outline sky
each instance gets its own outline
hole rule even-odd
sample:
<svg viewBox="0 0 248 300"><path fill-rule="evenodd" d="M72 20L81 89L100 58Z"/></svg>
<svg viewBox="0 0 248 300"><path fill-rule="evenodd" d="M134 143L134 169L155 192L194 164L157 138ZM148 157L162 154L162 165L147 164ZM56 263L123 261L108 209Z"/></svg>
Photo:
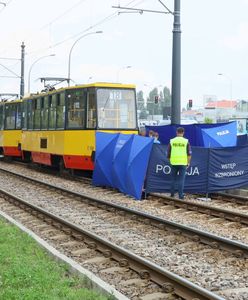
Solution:
<svg viewBox="0 0 248 300"><path fill-rule="evenodd" d="M39 78L44 77L68 77L69 54L71 50L71 61L70 74L75 84L94 82L118 82L135 84L138 90L143 90L146 95L152 88L164 86L171 88L173 15L146 12L142 14L113 8L112 6L119 6L165 12L165 7L157 0L51 0L36 1L32 0L2 0L0 6L0 76L11 76L20 75L20 60L10 60L6 58L20 59L22 41L25 45L25 93L30 83L30 92L40 91L43 87ZM204 95L214 95L218 100L227 99L248 99L247 78L248 62L247 58L248 48L248 0L181 0L181 16L182 42L181 97L182 107L185 107L189 99L193 99L193 108L202 107ZM19 93L20 87L20 78L0 78L0 93ZM170 10L174 11L174 0L161 0Z"/></svg>

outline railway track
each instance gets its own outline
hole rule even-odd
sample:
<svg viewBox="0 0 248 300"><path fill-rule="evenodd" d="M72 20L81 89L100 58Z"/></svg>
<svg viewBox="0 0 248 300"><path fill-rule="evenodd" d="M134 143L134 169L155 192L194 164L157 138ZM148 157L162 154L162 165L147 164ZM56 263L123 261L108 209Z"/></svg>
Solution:
<svg viewBox="0 0 248 300"><path fill-rule="evenodd" d="M106 235L113 239L115 244L121 245L125 248L139 256L145 256L152 262L163 268L172 263L171 256L176 261L178 260L184 266L178 270L178 266L170 267L170 272L175 270L182 276L192 279L185 270L193 268L182 261L182 256L186 256L191 259L200 270L201 268L200 261L208 261L213 256L220 256L220 262L216 266L212 264L210 268L216 273L223 269L222 261L236 261L240 264L244 264L243 267L247 269L247 258L248 248L246 245L214 236L177 224L146 214L108 203L83 195L72 193L62 189L58 192L56 187L57 201L50 197L50 201L49 211L56 206L57 214L61 214L65 208L60 207L64 197L66 197L66 212L63 219L72 219L74 224L79 219L87 219L86 225L83 221L83 227L87 226L100 234ZM221 281L218 287L213 288L221 295L231 294L236 292L242 288L231 284L230 276L228 281L230 285L229 289L221 287ZM235 266L235 277L244 279L238 281L245 290L247 287L243 281L246 277L245 273L241 275L241 269ZM211 288L213 274L204 274L211 276L204 279L203 283L193 278L196 282L204 287ZM35 182L36 193L44 195L48 193L43 190L44 183ZM18 191L22 185L32 187L31 179L24 179L29 181L27 182L21 179L18 185ZM164 253L168 253L169 259L165 260L161 259L157 261L156 257L163 257ZM100 217L103 223L97 224L98 220L93 219L92 215ZM73 217L68 214L68 209L73 210L71 207L75 207ZM52 186L49 186L49 194L56 188ZM44 206L44 201L39 200L39 207ZM121 235L124 228L129 234ZM86 215L78 212L87 210ZM117 236L113 237L113 232L117 232ZM225 274L217 274L220 278ZM116 221L117 221L120 228L117 228ZM70 201L70 206L68 207L68 201ZM7 182L12 181L7 178ZM226 251L220 249L228 249ZM92 207L93 203L96 206ZM153 235L156 235L155 240Z"/></svg>
<svg viewBox="0 0 248 300"><path fill-rule="evenodd" d="M205 202L192 198L186 200L182 200L163 195L151 194L150 200L156 200L162 204L162 205L166 204L174 207L180 209L184 209L190 211L195 211L199 213L208 215L211 217L215 217L220 218L234 222L238 222L242 224L248 225L248 200L244 198L239 197L235 200L234 196L230 197L226 196L226 194L218 195L216 194L215 198L212 198L211 202ZM228 205L228 209L224 208Z"/></svg>
<svg viewBox="0 0 248 300"><path fill-rule="evenodd" d="M1 191L0 206L9 214L18 218L24 224L45 234L45 238L66 248L67 252L76 257L82 254L87 254L87 260L83 263L98 269L98 272L109 274L120 273L126 275L122 277L122 285L127 284L137 283L142 285L143 295L135 288L135 293L140 295L140 299L145 299L148 297L151 299L169 299L205 299L224 299L216 295L195 285L190 282L139 256L104 239L99 236L47 211L20 198L14 196L7 192ZM101 265L100 271L97 265ZM147 287L147 295L145 291Z"/></svg>
<svg viewBox="0 0 248 300"><path fill-rule="evenodd" d="M33 176L39 178L43 181L52 182L57 185L67 189L80 191L78 193L89 193L98 197L99 193L101 193L101 199L107 202L116 203L145 212L147 212L156 216L179 223L188 225L195 228L205 231L206 230L214 234L248 244L248 229L246 224L247 220L246 214L243 212L247 211L248 206L245 205L246 200L241 197L234 198L229 196L224 199L229 199L229 203L225 200L220 200L220 195L217 195L215 200L210 202L205 202L201 201L188 196L185 202L167 197L167 200L161 197L161 195L153 195L148 198L148 200L140 202L134 201L128 197L113 190L107 189L97 188L90 185L88 179L79 182L83 183L79 185L73 180L65 181L59 177L55 177L41 174L33 171ZM5 165L0 163L0 167L6 167L15 171L16 166L9 164ZM18 172L29 174L30 170L19 168Z"/></svg>

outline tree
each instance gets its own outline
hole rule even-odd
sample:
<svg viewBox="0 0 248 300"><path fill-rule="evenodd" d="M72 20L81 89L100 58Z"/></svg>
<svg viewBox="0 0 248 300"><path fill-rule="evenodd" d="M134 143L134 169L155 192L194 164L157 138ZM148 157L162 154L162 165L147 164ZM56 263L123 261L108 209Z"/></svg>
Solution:
<svg viewBox="0 0 248 300"><path fill-rule="evenodd" d="M164 106L167 107L171 107L171 95L170 90L169 88L165 86L163 90L164 98Z"/></svg>
<svg viewBox="0 0 248 300"><path fill-rule="evenodd" d="M162 115L165 110L166 110L167 114L166 112L167 116L169 111L170 113L171 107L171 96L169 88L165 87L164 87L162 91L158 92L158 88L153 88L152 92L151 90L147 99L147 109L149 112L149 114L157 114ZM158 104L155 104L155 96L158 96Z"/></svg>
<svg viewBox="0 0 248 300"><path fill-rule="evenodd" d="M141 111L144 110L145 106L144 95L142 90L136 93L138 94L136 96L137 100L137 109Z"/></svg>
<svg viewBox="0 0 248 300"><path fill-rule="evenodd" d="M143 91L139 91L136 96L137 102L137 109L139 113L138 117L140 118L138 119L145 119L147 118L147 114L145 104L144 96Z"/></svg>
<svg viewBox="0 0 248 300"><path fill-rule="evenodd" d="M148 110L150 115L158 114L158 108L159 104L155 104L155 97L158 96L158 90L157 88L153 88L149 93L149 95L147 99L147 110Z"/></svg>

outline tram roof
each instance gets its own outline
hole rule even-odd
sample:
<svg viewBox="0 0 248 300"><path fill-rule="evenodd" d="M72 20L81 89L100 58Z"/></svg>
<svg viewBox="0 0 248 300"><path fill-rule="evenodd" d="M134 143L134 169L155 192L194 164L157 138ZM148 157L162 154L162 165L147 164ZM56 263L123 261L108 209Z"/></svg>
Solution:
<svg viewBox="0 0 248 300"><path fill-rule="evenodd" d="M20 99L13 99L15 100L1 101L0 100L0 105L12 104L16 103L20 103L23 101Z"/></svg>
<svg viewBox="0 0 248 300"><path fill-rule="evenodd" d="M101 82L97 82L95 83L79 84L79 85L67 87L63 87L58 89L55 89L51 91L46 92L42 92L34 94L32 94L24 96L23 100L37 97L45 95L49 95L66 90L78 89L83 88L97 87L102 88L117 88L130 89L134 89L137 87L133 84L129 84L115 83Z"/></svg>

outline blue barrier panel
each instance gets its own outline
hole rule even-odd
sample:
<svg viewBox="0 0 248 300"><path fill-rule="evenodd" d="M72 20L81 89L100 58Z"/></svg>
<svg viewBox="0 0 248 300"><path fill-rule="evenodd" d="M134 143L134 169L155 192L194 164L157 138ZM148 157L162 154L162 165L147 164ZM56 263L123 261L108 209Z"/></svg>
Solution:
<svg viewBox="0 0 248 300"><path fill-rule="evenodd" d="M129 193L126 186L127 170L128 162L132 145L134 135L120 134L115 147L113 160L112 169L112 176L113 180L112 181L113 187L118 188L121 192L129 194Z"/></svg>
<svg viewBox="0 0 248 300"><path fill-rule="evenodd" d="M167 145L160 145L154 144L152 150L148 167L146 185L146 192L169 192L171 183L171 169L169 161L166 156ZM208 155L209 149L196 147L192 147L192 157L191 166L187 170L185 182L185 192L199 192L206 193L208 188Z"/></svg>
<svg viewBox="0 0 248 300"><path fill-rule="evenodd" d="M236 122L231 122L222 126L221 126L210 128L201 129L203 138L204 146L205 147L213 148L216 147L229 147L236 146L237 142L237 129Z"/></svg>
<svg viewBox="0 0 248 300"><path fill-rule="evenodd" d="M209 162L209 191L218 191L236 188L248 185L248 146L242 147L235 147L215 149L211 149L210 153Z"/></svg>
<svg viewBox="0 0 248 300"><path fill-rule="evenodd" d="M175 125L153 126L146 126L146 133L148 134L149 130L151 130L155 131L159 133L159 139L162 144L166 144L167 145L170 141L170 139L175 137L176 133L176 128L180 126L184 128L185 130L185 137L190 140L189 141L192 147L193 146L204 147L204 143L202 134L202 130L205 129L219 127L231 124L233 123L236 124L236 121L227 123L205 124L201 124L181 125Z"/></svg>
<svg viewBox="0 0 248 300"><path fill-rule="evenodd" d="M137 199L141 199L142 190L150 153L153 143L153 139L142 137L135 135L114 134L98 132L96 135L96 153L95 166L93 174L93 179L92 183L95 185L105 186L109 186L117 188L124 193L132 196Z"/></svg>
<svg viewBox="0 0 248 300"><path fill-rule="evenodd" d="M237 138L237 146L242 146L247 145L248 141L247 136L247 134L241 134L243 135L238 135Z"/></svg>
<svg viewBox="0 0 248 300"><path fill-rule="evenodd" d="M141 199L142 194L142 190L147 169L150 153L153 145L153 141L151 138L147 138L135 135L133 141L129 157L127 169L127 176L126 181L127 193L133 196L137 199Z"/></svg>
<svg viewBox="0 0 248 300"><path fill-rule="evenodd" d="M111 134L102 132L96 132L96 148L95 163L92 181L93 185L100 186L113 186L112 177L112 164L116 143L119 136L119 133L115 134Z"/></svg>

